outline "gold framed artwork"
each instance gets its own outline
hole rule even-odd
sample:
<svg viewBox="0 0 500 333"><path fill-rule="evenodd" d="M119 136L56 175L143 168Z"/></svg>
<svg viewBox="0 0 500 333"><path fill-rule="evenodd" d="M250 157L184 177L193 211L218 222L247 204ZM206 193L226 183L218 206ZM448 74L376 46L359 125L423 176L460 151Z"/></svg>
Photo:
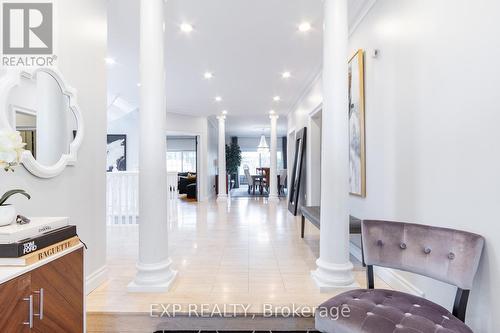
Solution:
<svg viewBox="0 0 500 333"><path fill-rule="evenodd" d="M349 178L350 194L361 197L366 197L366 169L365 124L365 104L364 81L364 50L359 50L350 58L348 67L349 87L349 162L350 171Z"/></svg>

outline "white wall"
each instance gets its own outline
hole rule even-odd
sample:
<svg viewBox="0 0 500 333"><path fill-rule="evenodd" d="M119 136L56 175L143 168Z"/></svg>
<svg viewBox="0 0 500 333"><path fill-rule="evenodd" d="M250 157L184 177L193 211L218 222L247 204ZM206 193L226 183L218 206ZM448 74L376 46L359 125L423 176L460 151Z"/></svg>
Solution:
<svg viewBox="0 0 500 333"><path fill-rule="evenodd" d="M127 171L137 171L139 167L139 111L133 111L118 119L114 121L108 122L107 127L107 134L125 134L127 137L126 147L127 159Z"/></svg>
<svg viewBox="0 0 500 333"><path fill-rule="evenodd" d="M351 51L361 48L368 50L380 49L380 57L376 59L366 56L367 148L367 199L351 199L352 214L362 217L393 219L468 230L485 236L487 245L469 304L468 321L475 332L494 332L500 327L499 272L500 228L494 219L499 215L500 181L500 159L497 153L500 136L497 126L500 122L500 109L497 99L500 82L500 40L498 36L500 29L500 2L489 0L468 1L464 0L450 0L432 1L412 0L400 1L378 0L374 7L350 39ZM423 290L427 297L449 307L454 296L454 289L429 280L409 276L408 280Z"/></svg>
<svg viewBox="0 0 500 333"><path fill-rule="evenodd" d="M88 246L85 256L86 277L95 277L97 273L102 272L105 265L106 241L105 198L106 110L106 68L103 60L106 56L106 0L72 0L70 1L56 1L56 50L58 66L68 83L77 90L79 103L87 131L80 149L76 166L67 168L60 176L49 180L38 179L20 167L13 173L0 172L0 192L15 188L23 188L33 196L30 201L18 197L12 201L21 213L30 216L69 216L72 224L76 224L80 237ZM91 280L94 287L97 280Z"/></svg>
<svg viewBox="0 0 500 333"><path fill-rule="evenodd" d="M313 145L315 141L311 140L311 131L314 126L313 120L310 118L321 108L322 100L322 83L321 76L318 76L305 92L288 116L288 147L289 145L287 160L288 158L288 175L289 183L291 180L291 174L293 171L293 166L295 155L295 141L291 140L290 133L293 137L300 130L305 127L307 128L306 143L306 154L303 163L305 163L305 172L302 176L301 186L299 196L299 204L314 205L318 204L317 199L314 195L311 187L314 183L313 178L318 176L314 174L315 170L311 166L320 161L313 161L311 153L314 149Z"/></svg>
<svg viewBox="0 0 500 333"><path fill-rule="evenodd" d="M172 113L167 113L167 131L166 135L185 135L198 136L199 140L198 144L199 150L199 168L198 172L200 176L199 183L200 188L199 193L199 200L203 201L210 197L213 190L212 183L216 177L210 173L209 167L209 141L208 132L211 125L206 117L197 117ZM139 166L138 156L139 148L139 134L138 130L139 118L139 111L133 111L125 116L108 124L108 134L127 134L127 167L129 171L137 171ZM211 160L210 164L214 164Z"/></svg>
<svg viewBox="0 0 500 333"><path fill-rule="evenodd" d="M500 158L497 153L500 136L497 126L500 122L500 109L497 99L500 82L500 41L498 37L500 2L491 0L480 0L472 2L465 0L443 0L439 1L413 0L399 1L379 0L349 39L352 53L359 48L367 50L366 67L367 199L350 198L351 214L361 218L368 218L407 221L466 230L483 235L486 239L486 246L469 303L467 322L475 332L496 332L500 326L499 271L500 231L496 218L499 214L500 182ZM455 289L440 282L407 274L405 278L412 284L423 291L428 298L450 308L454 297ZM315 107L316 95L320 85L319 80L304 97L290 118L289 128L297 128L306 124L307 113ZM374 49L380 49L380 56L374 60L369 54ZM322 124L325 131L329 124Z"/></svg>

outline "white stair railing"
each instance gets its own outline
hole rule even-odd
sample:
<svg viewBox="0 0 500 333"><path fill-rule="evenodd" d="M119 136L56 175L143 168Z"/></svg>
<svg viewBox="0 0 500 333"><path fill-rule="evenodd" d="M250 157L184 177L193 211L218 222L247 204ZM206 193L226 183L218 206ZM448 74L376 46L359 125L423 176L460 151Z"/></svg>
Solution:
<svg viewBox="0 0 500 333"><path fill-rule="evenodd" d="M114 224L124 225L129 224L137 224L139 215L139 173L136 171L126 172L121 171L117 172L107 172L107 224L113 225ZM177 216L177 173L168 173L168 182L167 187L169 192L168 196L169 218L172 219Z"/></svg>

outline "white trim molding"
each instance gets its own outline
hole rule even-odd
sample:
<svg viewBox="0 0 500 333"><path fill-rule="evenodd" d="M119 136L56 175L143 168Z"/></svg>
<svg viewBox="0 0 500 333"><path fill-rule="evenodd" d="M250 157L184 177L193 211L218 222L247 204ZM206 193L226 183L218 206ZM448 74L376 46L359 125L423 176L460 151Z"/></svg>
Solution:
<svg viewBox="0 0 500 333"><path fill-rule="evenodd" d="M421 297L425 297L425 293L420 289L411 283L395 270L387 268L381 267L374 267L374 273L382 280L393 289L411 294L417 296ZM351 242L350 245L350 253L357 259L362 263L362 252L360 248Z"/></svg>
<svg viewBox="0 0 500 333"><path fill-rule="evenodd" d="M353 19L349 27L349 36L351 36L356 30L367 15L370 11L377 1L378 0L366 0L364 5L359 9L357 15L356 14L354 21Z"/></svg>
<svg viewBox="0 0 500 333"><path fill-rule="evenodd" d="M425 298L425 293L421 290L411 283L395 270L387 268L379 267L374 267L374 271L377 276L394 289L408 293L420 297Z"/></svg>
<svg viewBox="0 0 500 333"><path fill-rule="evenodd" d="M85 294L87 295L97 288L107 280L108 274L107 266L105 265L103 266L92 273L85 278L85 287L86 285Z"/></svg>

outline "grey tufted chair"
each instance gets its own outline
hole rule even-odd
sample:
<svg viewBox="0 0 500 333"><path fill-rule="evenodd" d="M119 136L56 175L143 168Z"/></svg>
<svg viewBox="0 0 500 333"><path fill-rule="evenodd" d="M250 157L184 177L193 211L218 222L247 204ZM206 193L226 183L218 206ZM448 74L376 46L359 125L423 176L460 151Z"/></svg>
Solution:
<svg viewBox="0 0 500 333"><path fill-rule="evenodd" d="M367 266L367 289L350 291L337 296L322 304L316 313L316 329L324 332L347 333L355 332L374 333L473 333L464 323L468 298L479 263L484 244L483 237L467 232L429 226L396 222L364 220L362 224L362 240L364 252L364 259ZM457 292L452 313L440 306L420 297L396 291L374 289L374 279L373 266L387 267L419 274L456 286ZM333 317L325 313L321 314L321 309L340 309L347 306L350 311L349 316Z"/></svg>

